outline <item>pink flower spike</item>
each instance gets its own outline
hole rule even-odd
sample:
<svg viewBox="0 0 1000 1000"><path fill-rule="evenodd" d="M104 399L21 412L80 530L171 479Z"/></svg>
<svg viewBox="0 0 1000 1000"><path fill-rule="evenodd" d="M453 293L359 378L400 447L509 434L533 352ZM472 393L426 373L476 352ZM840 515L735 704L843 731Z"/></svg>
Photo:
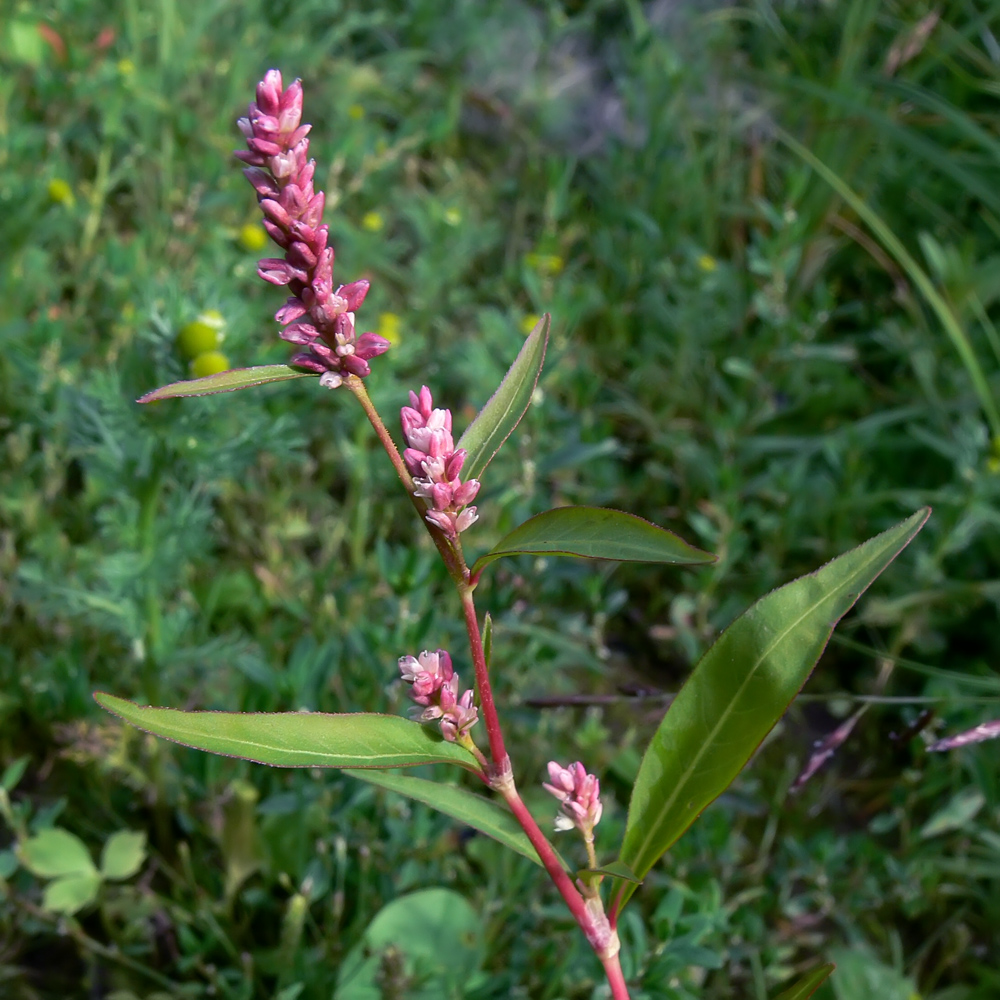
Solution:
<svg viewBox="0 0 1000 1000"><path fill-rule="evenodd" d="M280 71L272 69L267 72L263 80L258 84L256 92L256 102L259 110L268 115L276 115L280 112L283 81ZM254 117L252 111L250 117Z"/></svg>
<svg viewBox="0 0 1000 1000"><path fill-rule="evenodd" d="M458 531L455 524L454 516L447 513L434 510L430 510L425 515L425 519L434 526L439 528L447 537L452 538L456 537Z"/></svg>
<svg viewBox="0 0 1000 1000"><path fill-rule="evenodd" d="M391 342L385 338L373 332L366 332L356 339L355 352L360 358L369 359L378 356L386 352L391 346Z"/></svg>
<svg viewBox="0 0 1000 1000"><path fill-rule="evenodd" d="M282 325L286 325L302 317L307 312L307 308L303 301L297 297L292 296L288 299L285 304L275 315L275 320Z"/></svg>
<svg viewBox="0 0 1000 1000"><path fill-rule="evenodd" d="M321 384L334 388L350 376L365 378L370 372L369 360L385 352L389 342L375 334L356 335L353 313L364 301L370 283L364 279L335 287L333 276L334 249L329 246L329 228L321 222L325 204L325 193L313 189L316 165L309 157L309 123L302 123L303 89L298 79L285 90L280 72L270 69L257 86L256 100L249 105L247 116L237 122L248 147L235 154L248 165L245 174L257 193L266 232L285 253L285 258L267 258L259 262L258 275L269 283L289 286L291 297L275 316L280 325L287 328L281 335L287 341L309 345L311 350L295 355L291 362L324 376ZM308 312L309 321L290 327Z"/></svg>
<svg viewBox="0 0 1000 1000"><path fill-rule="evenodd" d="M478 720L478 710L474 704L474 692L470 688L462 696L455 705L445 709L442 716L441 729L444 739L451 742L467 737L470 729Z"/></svg>
<svg viewBox="0 0 1000 1000"><path fill-rule="evenodd" d="M548 763L548 771L551 783L543 783L543 787L560 801L560 811L555 820L556 831L578 828L586 837L592 836L593 829L600 820L603 811L598 778L588 773L581 762L577 762L564 769L555 761Z"/></svg>
<svg viewBox="0 0 1000 1000"><path fill-rule="evenodd" d="M339 287L336 293L347 302L347 310L353 312L360 308L368 292L370 285L369 281L362 279Z"/></svg>
<svg viewBox="0 0 1000 1000"><path fill-rule="evenodd" d="M293 355L289 360L289 364L293 366L304 368L317 374L328 373L328 367L318 356L311 352L303 352Z"/></svg>
<svg viewBox="0 0 1000 1000"><path fill-rule="evenodd" d="M454 529L456 533L462 533L478 520L477 507L471 506L462 511L455 519Z"/></svg>

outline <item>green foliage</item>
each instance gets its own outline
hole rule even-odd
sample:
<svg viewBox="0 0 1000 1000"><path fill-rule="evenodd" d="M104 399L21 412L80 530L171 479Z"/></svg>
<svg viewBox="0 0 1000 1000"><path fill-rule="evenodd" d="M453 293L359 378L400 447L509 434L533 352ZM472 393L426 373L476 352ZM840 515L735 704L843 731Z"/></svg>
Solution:
<svg viewBox="0 0 1000 1000"><path fill-rule="evenodd" d="M775 1000L808 1000L825 981L829 978L835 967L833 964L827 964L816 969L809 973L793 986L779 995Z"/></svg>
<svg viewBox="0 0 1000 1000"><path fill-rule="evenodd" d="M186 712L174 709L142 707L103 692L95 696L100 705L144 731L194 748L274 766L295 767L394 767L436 763L452 763L478 771L474 758L455 743L448 743L428 728L402 718L370 713L334 714L318 713L258 713Z"/></svg>
<svg viewBox="0 0 1000 1000"><path fill-rule="evenodd" d="M661 722L662 700L633 692L676 691L721 631L763 594L931 503L936 511L920 538L841 626L806 694L743 774L649 873L620 925L634 998L771 997L813 962L856 950L933 1000L996 995L1000 982L989 958L1000 920L995 743L932 755L904 736L925 704L938 712L929 739L997 717L1000 458L975 382L941 309L846 196L849 190L895 237L959 325L993 398L998 393L997 142L995 15L966 4L760 4L729 15L595 0L508 5L339 2L96 5L60 0L41 7L16 0L0 28L0 751L0 993L15 1000L93 993L119 997L324 998L381 907L426 886L457 892L482 916L476 997L591 998L598 976L586 944L567 934L550 947L555 901L534 864L419 802L389 795L338 773L259 768L155 742L109 720L90 698L95 686L150 704L267 712L402 712L392 679L399 654L459 644L445 585L356 409L304 379L216 397L136 407L141 393L190 376L176 335L209 309L227 318L226 354L234 368L286 364L272 317L282 297L254 277L260 234L253 194L229 157L252 85L270 65L301 77L341 280L372 278L360 328L396 332L367 387L387 414L423 383L468 423L545 311L553 315L545 374L518 429L485 472L472 544L487 550L538 510L569 504L631 509L721 557L698 570L603 565L535 557L502 560L478 590L493 616L492 662L526 798L541 820L553 806L527 794L549 758L586 760L608 799L596 841L602 862L620 840L641 750ZM118 830L146 831L149 862L134 879L108 884L70 920L43 909L50 880L23 867L16 848L48 829L74 831L93 860ZM839 753L794 797L787 791L812 748L854 710L856 697L876 698ZM840 192L776 137L775 123L843 182Z"/></svg>
<svg viewBox="0 0 1000 1000"><path fill-rule="evenodd" d="M480 479L483 472L521 420L529 405L541 373L549 340L551 320L547 313L534 327L498 388L478 413L460 438L457 447L469 452L462 472L466 480Z"/></svg>
<svg viewBox="0 0 1000 1000"><path fill-rule="evenodd" d="M536 515L514 529L487 553L480 557L471 569L474 575L496 559L514 555L559 555L632 562L657 562L684 565L697 565L715 561L713 556L690 545L676 535L633 515L614 510L580 506L559 507Z"/></svg>
<svg viewBox="0 0 1000 1000"><path fill-rule="evenodd" d="M477 986L479 964L482 960L482 925L479 916L462 896L446 889L425 889L396 899L377 913L365 931L362 942L348 955L339 973L335 1000L377 1000L393 993L421 1000L464 997Z"/></svg>
<svg viewBox="0 0 1000 1000"><path fill-rule="evenodd" d="M303 377L308 377L309 373L299 372L286 365L269 365L211 373L191 380L174 383L153 390L143 395L137 402L150 403L172 398L194 397L234 391L280 381ZM201 358L221 356L220 352L213 351L198 354L191 364L197 363Z"/></svg>
<svg viewBox="0 0 1000 1000"><path fill-rule="evenodd" d="M827 644L835 626L883 570L916 535L930 514L926 509L808 575L779 588L756 603L726 629L692 671L647 748L634 783L620 860L642 878L706 807L729 786L807 680ZM615 906L620 911L635 888L630 883L617 894Z"/></svg>
<svg viewBox="0 0 1000 1000"><path fill-rule="evenodd" d="M510 813L503 806L481 794L477 795L461 787L406 775L386 774L380 770L351 770L346 771L358 779L417 800L473 829L490 836L540 866L541 861L524 832Z"/></svg>

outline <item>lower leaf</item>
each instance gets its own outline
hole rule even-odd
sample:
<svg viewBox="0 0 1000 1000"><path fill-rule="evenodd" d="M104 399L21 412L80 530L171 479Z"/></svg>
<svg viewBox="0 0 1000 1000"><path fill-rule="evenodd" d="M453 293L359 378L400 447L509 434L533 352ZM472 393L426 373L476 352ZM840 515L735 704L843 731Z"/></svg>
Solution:
<svg viewBox="0 0 1000 1000"><path fill-rule="evenodd" d="M541 867L541 862L533 846L511 813L497 803L464 788L407 775L400 775L373 770L357 770L345 769L345 773L364 781L419 801L494 839L537 864ZM561 857L559 859L565 870L570 870Z"/></svg>
<svg viewBox="0 0 1000 1000"><path fill-rule="evenodd" d="M781 993L775 1000L806 1000L813 995L816 991L829 977L835 968L835 964L829 963L811 971L797 983L787 990Z"/></svg>
<svg viewBox="0 0 1000 1000"><path fill-rule="evenodd" d="M384 768L436 763L453 763L477 772L481 770L473 755L456 744L446 741L425 726L398 717L369 713L343 714L305 713L232 713L209 711L184 712L176 709L143 707L99 691L93 696L101 706L145 732L197 749L274 766L289 767L327 767Z"/></svg>

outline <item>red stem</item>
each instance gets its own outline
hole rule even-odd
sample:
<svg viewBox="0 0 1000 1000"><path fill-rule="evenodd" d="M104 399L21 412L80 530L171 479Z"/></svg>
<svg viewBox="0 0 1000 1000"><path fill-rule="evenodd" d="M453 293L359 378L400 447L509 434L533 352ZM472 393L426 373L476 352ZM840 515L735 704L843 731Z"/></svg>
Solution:
<svg viewBox="0 0 1000 1000"><path fill-rule="evenodd" d="M551 845L516 791L511 784L509 792L503 793L505 800L535 849L547 872L566 903L576 921L590 940L593 921L582 896L568 875L563 869Z"/></svg>
<svg viewBox="0 0 1000 1000"><path fill-rule="evenodd" d="M460 589L464 615L473 661L481 709L487 731L493 765L494 777L510 772L510 762L505 746L491 687L479 625L471 589L465 586Z"/></svg>
<svg viewBox="0 0 1000 1000"><path fill-rule="evenodd" d="M628 990L621 967L618 952L602 960L611 990L613 1000L629 1000Z"/></svg>
<svg viewBox="0 0 1000 1000"><path fill-rule="evenodd" d="M614 1000L630 1000L620 966L614 929L605 921L598 898L590 901L597 904L597 913L593 911L568 874L564 871L552 846L521 799L515 787L510 761L505 746L490 682L473 596L476 581L472 581L457 543L453 545L444 535L425 520L426 506L420 498L415 496L413 480L392 438L371 401L361 379L349 375L343 382L358 400L375 431L424 526L429 532L459 590L473 659L480 705L487 731L492 760L485 776L490 787L501 794L524 831L573 916L604 965ZM615 953L607 955L610 939L615 939Z"/></svg>

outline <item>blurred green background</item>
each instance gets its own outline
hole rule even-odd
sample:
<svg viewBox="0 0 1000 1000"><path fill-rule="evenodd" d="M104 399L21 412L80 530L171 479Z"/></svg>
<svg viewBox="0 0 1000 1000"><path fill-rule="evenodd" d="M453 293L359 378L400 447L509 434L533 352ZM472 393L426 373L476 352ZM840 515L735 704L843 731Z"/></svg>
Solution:
<svg viewBox="0 0 1000 1000"><path fill-rule="evenodd" d="M148 740L99 711L92 689L168 706L249 710L404 711L396 657L443 645L467 672L457 603L354 400L305 380L235 394L137 407L137 395L189 374L177 333L209 309L220 313L232 367L285 360L272 316L284 297L254 275L262 243L253 194L230 153L241 144L235 123L268 67L301 79L340 280L372 280L359 323L394 340L367 383L386 420L423 383L465 424L489 396L539 313L552 312L554 338L534 406L489 471L466 549L485 548L524 517L565 501L634 510L721 557L700 572L558 561L501 564L479 595L495 620L495 676L525 798L546 824L554 803L538 788L547 759L582 760L601 776L607 804L597 847L613 857L640 752L663 714L663 700L628 696L636 690L674 691L715 634L756 598L930 503L932 521L845 621L801 699L747 770L647 879L621 924L624 964L635 998L764 1000L821 958L840 963L824 1000L988 1000L1000 992L1000 794L995 743L928 755L926 740L999 716L1000 282L1000 6L988 0L697 3L584 0L393 2L214 0L3 2L0 26L0 992L4 998L566 998L602 998L600 968L535 866L422 806L332 772L275 771ZM865 705L848 743L798 793L789 790L817 741Z"/></svg>

